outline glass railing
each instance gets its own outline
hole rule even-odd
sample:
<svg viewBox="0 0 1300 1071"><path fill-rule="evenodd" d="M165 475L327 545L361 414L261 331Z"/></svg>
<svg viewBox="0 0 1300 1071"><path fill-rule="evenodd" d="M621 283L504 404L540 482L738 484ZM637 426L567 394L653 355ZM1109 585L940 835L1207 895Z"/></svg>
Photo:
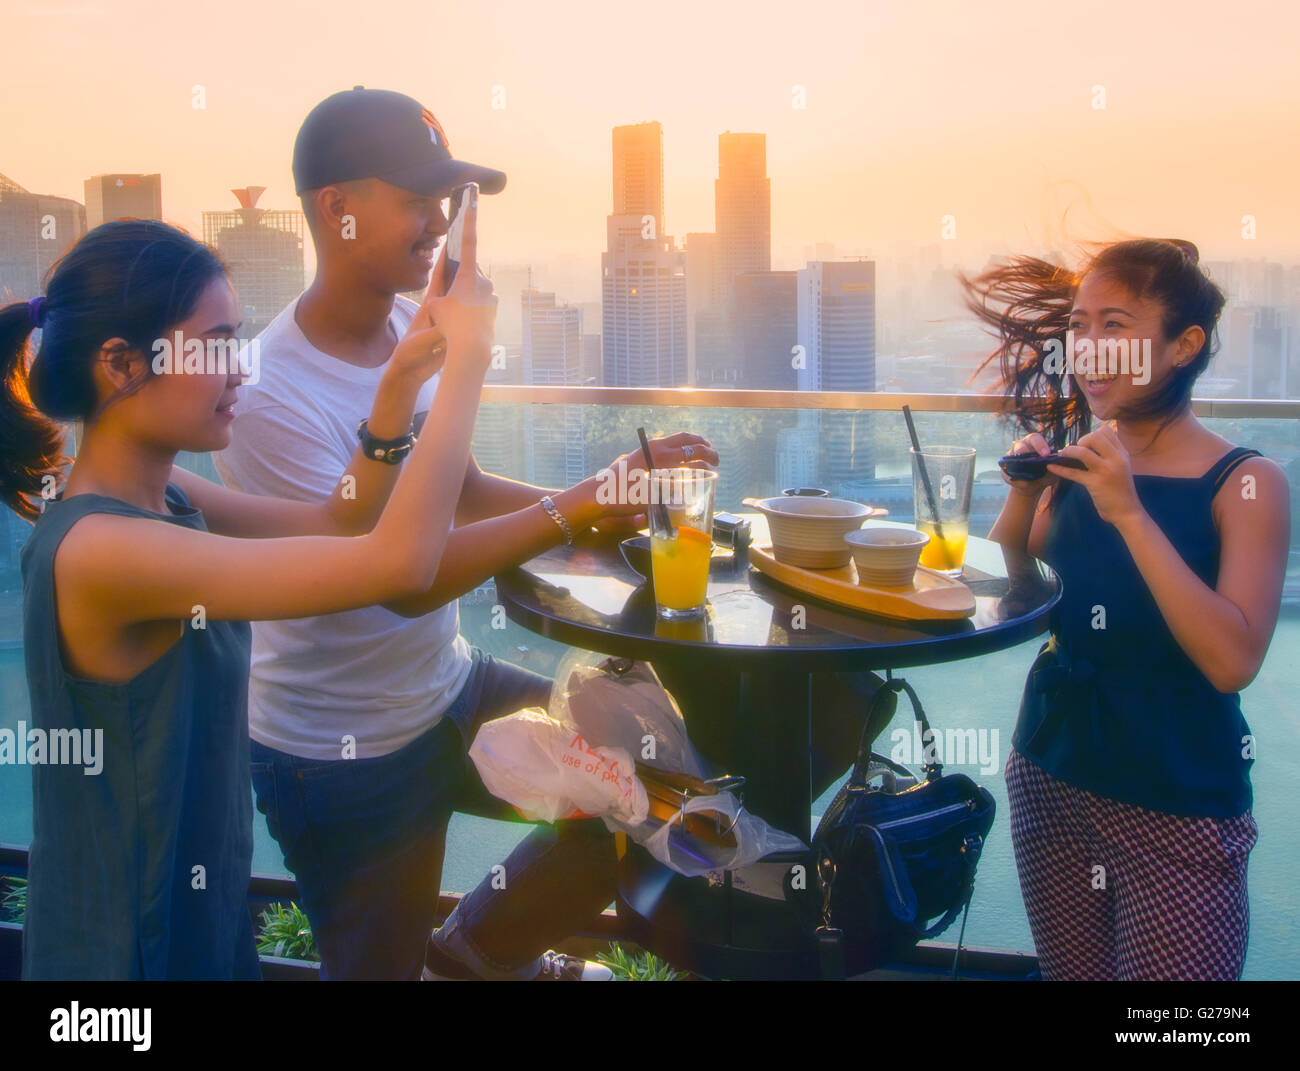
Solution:
<svg viewBox="0 0 1300 1071"><path fill-rule="evenodd" d="M811 485L890 509L893 520L911 520L911 482L901 403L911 405L923 443L975 445L978 457L971 533L985 535L1006 493L995 464L1015 434L995 416L996 400L973 396L488 386L475 430L474 455L483 470L549 487L567 486L636 446L638 426L653 436L686 429L710 438L721 458L718 508L743 512L742 498L777 494L784 486ZM1260 744L1253 775L1260 840L1250 859L1251 941L1245 977L1263 979L1293 978L1300 953L1290 896L1300 839L1286 801L1300 779L1300 605L1300 524L1293 515L1290 565L1282 614L1270 652L1256 681L1242 695L1243 710ZM937 726L983 729L999 743L995 761L954 767L987 786L998 800L998 818L983 857L965 936L973 946L1032 952L1007 826L1006 794L1002 775L1026 672L1040 640L995 654L907 672ZM1255 447L1284 466L1291 476L1292 512L1300 511L1300 403L1216 399L1196 404L1207 425L1230 441ZM21 643L21 591L17 555L29 527L5 510L0 525L0 728L16 729L29 712ZM490 582L460 600L461 631L467 640L495 656L552 676L567 648L494 616L495 596ZM528 826L456 815L449 830L443 885L449 891L467 891L526 834ZM25 845L31 837L30 776L26 766L0 766L0 844ZM255 872L285 876L281 854L256 814ZM215 479L210 456L186 456L181 463ZM903 715L877 742L878 751L902 725ZM813 806L819 815L829 801L829 794Z"/></svg>

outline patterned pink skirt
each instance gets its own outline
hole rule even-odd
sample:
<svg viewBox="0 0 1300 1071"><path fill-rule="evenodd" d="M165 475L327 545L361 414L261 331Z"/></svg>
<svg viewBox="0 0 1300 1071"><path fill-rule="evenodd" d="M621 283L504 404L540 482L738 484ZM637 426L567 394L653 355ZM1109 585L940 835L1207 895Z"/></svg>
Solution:
<svg viewBox="0 0 1300 1071"><path fill-rule="evenodd" d="M1248 855L1257 838L1257 826L1250 812L1228 819L1181 817L1103 798L1051 776L1013 749L1005 770L1010 806L1010 828L1021 888L1043 980L1236 980L1242 974L1250 922L1246 880Z"/></svg>

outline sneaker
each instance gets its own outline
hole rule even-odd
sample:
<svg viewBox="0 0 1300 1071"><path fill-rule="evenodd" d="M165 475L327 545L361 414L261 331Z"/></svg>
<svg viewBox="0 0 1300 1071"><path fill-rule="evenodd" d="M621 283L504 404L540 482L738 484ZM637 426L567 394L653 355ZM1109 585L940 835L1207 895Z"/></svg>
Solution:
<svg viewBox="0 0 1300 1071"><path fill-rule="evenodd" d="M535 980L611 981L614 977L612 970L598 963L548 949L539 959L540 968Z"/></svg>
<svg viewBox="0 0 1300 1071"><path fill-rule="evenodd" d="M467 966L443 950L434 939L430 939L426 946L426 961L421 976L421 981L479 980L478 976Z"/></svg>

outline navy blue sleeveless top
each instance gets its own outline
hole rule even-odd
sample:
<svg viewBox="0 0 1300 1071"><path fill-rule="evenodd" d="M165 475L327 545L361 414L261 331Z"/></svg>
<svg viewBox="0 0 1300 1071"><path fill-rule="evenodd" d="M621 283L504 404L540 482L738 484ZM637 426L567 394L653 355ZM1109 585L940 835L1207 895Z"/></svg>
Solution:
<svg viewBox="0 0 1300 1071"><path fill-rule="evenodd" d="M22 550L24 645L33 729L49 741L75 731L84 740L101 736L96 773L83 764L33 764L33 831L23 949L24 979L213 979L261 977L247 900L252 854L252 815L247 714L250 632L247 622L209 622L201 630L186 622L181 636L161 657L125 684L109 684L77 678L63 664L52 570L57 549L74 523L91 512L141 517L206 531L202 515L175 485L167 485L168 514L156 514L105 496L82 494L48 502Z"/></svg>
<svg viewBox="0 0 1300 1071"><path fill-rule="evenodd" d="M1051 637L1036 657L1025 687L1012 747L1053 776L1104 797L1174 815L1219 818L1238 817L1253 805L1249 771L1254 760L1243 756L1250 730L1241 712L1238 693L1219 693L1178 645L1116 528L1100 518L1085 487L1071 486L1053 502L1042 558L1062 577L1063 593L1051 616ZM1218 581L1220 541L1211 510L1212 499L1237 463L1259 452L1239 447L1226 454L1199 479L1134 474L1137 498L1188 566L1212 589Z"/></svg>

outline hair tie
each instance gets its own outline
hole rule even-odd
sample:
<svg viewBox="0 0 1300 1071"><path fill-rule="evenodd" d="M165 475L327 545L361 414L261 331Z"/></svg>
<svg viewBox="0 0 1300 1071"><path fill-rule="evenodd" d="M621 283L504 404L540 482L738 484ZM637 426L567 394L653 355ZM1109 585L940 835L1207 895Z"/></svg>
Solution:
<svg viewBox="0 0 1300 1071"><path fill-rule="evenodd" d="M39 296L27 302L29 322L32 328L42 328L46 319L46 300L44 296Z"/></svg>

